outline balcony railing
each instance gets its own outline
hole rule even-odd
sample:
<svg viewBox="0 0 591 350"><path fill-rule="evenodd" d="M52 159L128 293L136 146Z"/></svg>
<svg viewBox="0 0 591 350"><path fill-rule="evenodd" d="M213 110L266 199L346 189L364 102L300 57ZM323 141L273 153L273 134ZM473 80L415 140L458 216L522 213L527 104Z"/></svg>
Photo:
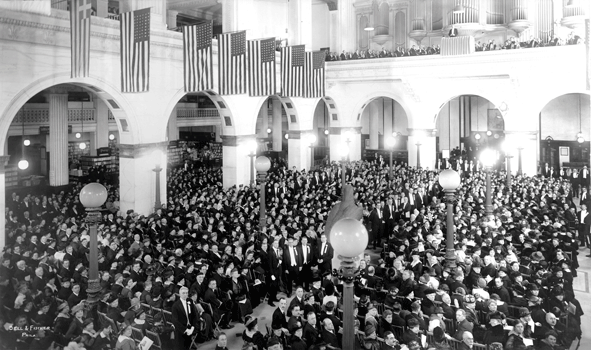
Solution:
<svg viewBox="0 0 591 350"><path fill-rule="evenodd" d="M49 124L49 109L39 108L21 110L13 120L12 123L17 125L22 124ZM68 123L83 123L81 121L95 123L95 109L68 109Z"/></svg>
<svg viewBox="0 0 591 350"><path fill-rule="evenodd" d="M215 108L202 108L198 109L190 108L177 108L177 118L180 119L204 118L219 118L219 111Z"/></svg>

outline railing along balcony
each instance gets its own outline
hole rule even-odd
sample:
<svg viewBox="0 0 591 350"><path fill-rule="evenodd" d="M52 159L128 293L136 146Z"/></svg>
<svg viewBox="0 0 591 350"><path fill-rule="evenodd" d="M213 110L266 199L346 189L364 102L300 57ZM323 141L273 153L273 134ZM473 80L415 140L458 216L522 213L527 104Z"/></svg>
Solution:
<svg viewBox="0 0 591 350"><path fill-rule="evenodd" d="M177 118L180 119L206 118L219 118L219 111L215 108L201 108L197 109L193 108L177 108Z"/></svg>

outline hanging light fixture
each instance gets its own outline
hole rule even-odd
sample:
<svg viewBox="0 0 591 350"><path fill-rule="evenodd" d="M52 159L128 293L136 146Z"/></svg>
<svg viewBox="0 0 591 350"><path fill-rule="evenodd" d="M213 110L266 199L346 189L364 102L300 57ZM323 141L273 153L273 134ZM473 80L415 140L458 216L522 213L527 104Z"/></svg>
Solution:
<svg viewBox="0 0 591 350"><path fill-rule="evenodd" d="M115 139L115 135L111 133L110 135L109 133L109 140L111 140L111 141Z"/></svg>
<svg viewBox="0 0 591 350"><path fill-rule="evenodd" d="M459 2L455 7L454 5L453 12L455 14L463 14L465 11L465 9L461 2Z"/></svg>
<svg viewBox="0 0 591 350"><path fill-rule="evenodd" d="M364 29L366 31L372 31L375 29L372 25L371 27L369 16L368 14L368 22Z"/></svg>
<svg viewBox="0 0 591 350"><path fill-rule="evenodd" d="M29 138L25 138L25 134L24 129L25 129L24 122L24 117L23 119L22 114L21 112L22 130L22 134L24 139L23 141L23 145L27 147L28 146L32 143L31 142Z"/></svg>
<svg viewBox="0 0 591 350"><path fill-rule="evenodd" d="M578 98L578 104L579 124L579 131L576 136L576 141L580 144L582 144L584 142L585 142L584 134L582 132L581 112L581 96L579 93Z"/></svg>
<svg viewBox="0 0 591 350"><path fill-rule="evenodd" d="M84 132L83 127L84 129L84 100L82 101L81 120L81 131L82 133ZM79 144L79 148L82 150L86 149L86 144L82 139L81 142ZM75 137L80 138L82 135L81 133L77 133Z"/></svg>
<svg viewBox="0 0 591 350"><path fill-rule="evenodd" d="M18 165L17 165L20 170L24 170L28 168L29 164L30 163L26 160L25 153L25 142L23 142L23 144L21 148L21 159L18 163ZM21 111L19 111L20 116L22 124L22 136L24 139L24 119L23 115ZM30 145L30 140L29 143Z"/></svg>

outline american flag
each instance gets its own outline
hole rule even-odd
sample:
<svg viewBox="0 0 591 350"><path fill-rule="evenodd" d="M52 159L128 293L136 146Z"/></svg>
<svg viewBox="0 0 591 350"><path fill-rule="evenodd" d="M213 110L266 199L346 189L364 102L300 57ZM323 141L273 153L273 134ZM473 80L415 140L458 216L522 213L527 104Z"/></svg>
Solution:
<svg viewBox="0 0 591 350"><path fill-rule="evenodd" d="M248 41L248 60L249 82L249 96L263 96L274 95L276 92L276 76L275 53L275 37L267 39Z"/></svg>
<svg viewBox="0 0 591 350"><path fill-rule="evenodd" d="M324 67L325 63L325 51L315 51L313 52L306 52L305 74L306 78L306 92L305 97L311 98L324 97L325 93L325 71Z"/></svg>
<svg viewBox="0 0 591 350"><path fill-rule="evenodd" d="M305 45L298 45L294 46L289 46L281 49L281 87L283 96L294 97L304 97L304 83L305 49Z"/></svg>
<svg viewBox="0 0 591 350"><path fill-rule="evenodd" d="M150 45L150 8L146 8L130 12L122 13L120 17L121 57L121 64L122 92L147 92L149 89L149 67Z"/></svg>
<svg viewBox="0 0 591 350"><path fill-rule="evenodd" d="M221 34L218 39L219 75L219 94L223 95L246 94L246 31L241 31Z"/></svg>
<svg viewBox="0 0 591 350"><path fill-rule="evenodd" d="M70 7L71 41L71 78L82 77L89 77L90 36L91 6L91 0L73 0Z"/></svg>
<svg viewBox="0 0 591 350"><path fill-rule="evenodd" d="M200 25L186 26L183 29L183 43L184 65L184 83L186 92L192 92L213 89L213 74L212 51L212 22L201 24Z"/></svg>

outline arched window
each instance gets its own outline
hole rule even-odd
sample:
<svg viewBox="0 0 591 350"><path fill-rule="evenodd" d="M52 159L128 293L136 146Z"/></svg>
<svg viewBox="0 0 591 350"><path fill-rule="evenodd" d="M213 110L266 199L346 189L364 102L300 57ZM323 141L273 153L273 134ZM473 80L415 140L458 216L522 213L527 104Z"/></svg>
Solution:
<svg viewBox="0 0 591 350"><path fill-rule="evenodd" d="M358 45L359 49L363 50L368 49L368 42L369 38L368 36L368 32L364 30L368 25L368 17L364 15L360 17L358 29Z"/></svg>
<svg viewBox="0 0 591 350"><path fill-rule="evenodd" d="M376 18L376 35L389 35L389 6L387 2L383 2L378 8L377 6L373 9L377 8L379 10L376 12L374 12L374 18Z"/></svg>
<svg viewBox="0 0 591 350"><path fill-rule="evenodd" d="M406 15L403 11L398 11L395 17L395 47L406 47L406 39L407 35L406 28Z"/></svg>

